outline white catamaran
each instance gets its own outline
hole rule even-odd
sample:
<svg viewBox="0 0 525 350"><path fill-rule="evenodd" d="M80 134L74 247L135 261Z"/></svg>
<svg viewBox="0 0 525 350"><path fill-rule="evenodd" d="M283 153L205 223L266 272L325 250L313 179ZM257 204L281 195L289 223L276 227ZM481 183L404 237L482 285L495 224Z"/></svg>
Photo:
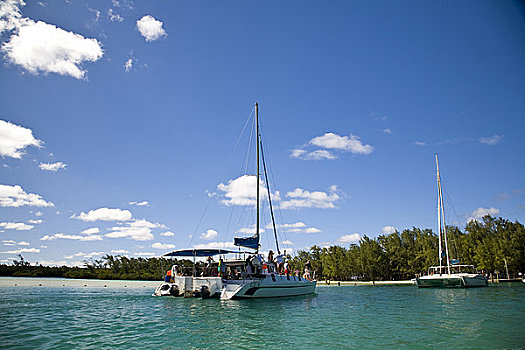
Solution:
<svg viewBox="0 0 525 350"><path fill-rule="evenodd" d="M219 296L221 300L294 296L311 294L315 293L316 281L292 274L282 268L282 256L279 247L277 233L271 200L271 196L259 127L258 104L255 104L257 156L256 209L257 213L255 234L250 237L234 238L234 245L254 250L250 252L243 252L245 259L220 259L218 264L209 263L209 270L198 277L194 267L192 274L181 274L174 265L172 269L170 281L158 286L154 295L180 295L206 298L210 297ZM261 157L264 172L271 216L277 251L276 261L266 261L259 252L260 244L260 161ZM203 257L209 257L210 261L212 256L229 254L238 252L221 249L190 249L171 252L164 255L172 257Z"/></svg>
<svg viewBox="0 0 525 350"><path fill-rule="evenodd" d="M439 266L433 266L429 268L427 275L415 278L413 281L419 287L455 287L459 288L474 287L484 287L488 285L488 281L486 277L478 273L473 265L460 265L458 260L451 260L459 263L452 263L449 255L445 217L441 182L439 168L438 157L436 153L437 180L438 194L438 229L439 259ZM444 259L446 259L446 265L444 265Z"/></svg>

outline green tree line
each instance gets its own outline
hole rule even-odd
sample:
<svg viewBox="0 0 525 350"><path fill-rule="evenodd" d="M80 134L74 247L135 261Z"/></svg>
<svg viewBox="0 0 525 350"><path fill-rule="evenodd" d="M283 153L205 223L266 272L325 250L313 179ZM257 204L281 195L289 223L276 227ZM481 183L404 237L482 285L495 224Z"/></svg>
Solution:
<svg viewBox="0 0 525 350"><path fill-rule="evenodd" d="M318 279L345 280L399 280L410 279L419 274L425 273L429 267L439 265L438 256L438 236L431 230L414 228L379 236L373 239L365 235L358 244L352 244L346 248L337 245L326 247L313 246L308 250L299 251L290 261L292 269L302 270L308 260ZM525 228L521 223L486 216L480 221L470 221L462 232L457 226L447 226L448 247L451 259L459 259L461 264L475 265L479 270L487 274L506 276L506 262L510 277L514 277L520 272L525 272Z"/></svg>
<svg viewBox="0 0 525 350"><path fill-rule="evenodd" d="M56 277L75 278L94 279L117 280L162 280L173 264L177 264L184 268L191 268L192 262L188 260L181 260L161 258L129 258L125 256L119 256L105 255L102 259L85 261L83 267L54 266L32 265L26 261L20 254L19 259L13 261L12 265L4 264L0 265L0 276L35 277Z"/></svg>
<svg viewBox="0 0 525 350"><path fill-rule="evenodd" d="M438 236L431 230L414 228L372 238L365 235L358 244L352 244L347 247L338 246L322 247L314 246L307 250L298 251L295 257L289 257L291 268L301 271L308 260L318 279L345 280L400 280L413 278L417 274L424 273L430 266L438 265ZM470 221L463 231L454 226L447 226L449 252L451 258L459 259L461 264L471 264L488 274L498 273L504 277L506 273L505 260L511 277L516 276L518 272L525 272L525 228L521 223L487 216L480 221ZM161 258L129 258L125 256L106 255L102 259L86 261L84 267L54 267L30 264L21 256L10 265L4 264L0 265L0 276L56 277L102 279L148 280L162 280L166 272L174 263L191 271L192 261Z"/></svg>

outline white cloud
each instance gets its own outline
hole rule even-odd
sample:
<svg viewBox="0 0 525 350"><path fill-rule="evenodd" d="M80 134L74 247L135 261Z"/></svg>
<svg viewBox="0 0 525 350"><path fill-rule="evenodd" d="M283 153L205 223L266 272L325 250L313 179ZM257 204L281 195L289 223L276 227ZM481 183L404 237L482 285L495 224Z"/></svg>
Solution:
<svg viewBox="0 0 525 350"><path fill-rule="evenodd" d="M495 145L499 143L502 140L503 136L495 134L489 137L482 137L478 139L479 142L483 144L491 145Z"/></svg>
<svg viewBox="0 0 525 350"><path fill-rule="evenodd" d="M370 145L365 145L361 142L360 137L352 134L349 136L341 136L334 133L326 133L322 136L316 137L311 139L309 143L319 147L331 149L335 149L343 151L347 151L356 154L369 154L373 151L374 147Z"/></svg>
<svg viewBox="0 0 525 350"><path fill-rule="evenodd" d="M286 245L289 246L295 244L291 241L287 240L281 242L282 245Z"/></svg>
<svg viewBox="0 0 525 350"><path fill-rule="evenodd" d="M208 229L205 233L202 233L200 237L201 239L210 240L215 238L218 236L218 232L212 229Z"/></svg>
<svg viewBox="0 0 525 350"><path fill-rule="evenodd" d="M24 1L20 0L4 0L0 2L0 35L2 32L12 30L16 28L21 18L20 7L25 5Z"/></svg>
<svg viewBox="0 0 525 350"><path fill-rule="evenodd" d="M86 235L90 235L95 234L100 232L100 229L97 227L92 227L94 228L90 228L83 231L81 233Z"/></svg>
<svg viewBox="0 0 525 350"><path fill-rule="evenodd" d="M257 226L253 225L250 227L245 227L238 230L237 233L243 234L252 235L256 233L256 227ZM260 234L261 233L266 231L262 228L259 228L259 229ZM271 224L269 224L268 226L267 224L267 228L272 228Z"/></svg>
<svg viewBox="0 0 525 350"><path fill-rule="evenodd" d="M283 209L313 208L336 208L334 203L341 198L335 192L334 187L331 187L329 193L320 191L315 191L311 192L300 188L296 188L293 192L287 192L286 197L291 199L280 202L280 207Z"/></svg>
<svg viewBox="0 0 525 350"><path fill-rule="evenodd" d="M4 244L2 245L9 246L14 246L18 245L22 246L26 246L30 245L29 242L23 241L17 242L13 240L5 240L1 242Z"/></svg>
<svg viewBox="0 0 525 350"><path fill-rule="evenodd" d="M95 252L87 253L79 252L68 256L64 256L65 259L71 259L77 257L91 258L101 256L105 254L105 252Z"/></svg>
<svg viewBox="0 0 525 350"><path fill-rule="evenodd" d="M53 163L40 163L39 168L43 170L56 172L57 171L60 169L62 169L66 168L67 165L65 163L61 162L57 162Z"/></svg>
<svg viewBox="0 0 525 350"><path fill-rule="evenodd" d="M53 260L40 260L39 263L40 265L47 266L66 266L64 265L71 266L81 266L84 265L80 262L73 263L68 265L67 261L63 260L59 261Z"/></svg>
<svg viewBox="0 0 525 350"><path fill-rule="evenodd" d="M123 249L120 249L116 250L111 250L111 253L118 254L127 254L130 252L128 251Z"/></svg>
<svg viewBox="0 0 525 350"><path fill-rule="evenodd" d="M21 66L32 74L45 73L56 73L62 75L68 75L80 79L84 78L86 71L79 66L84 62L94 62L102 57L103 52L99 42L95 39L85 38L78 34L66 31L54 25L40 21L36 22L28 18L19 18L11 22L15 30L9 41L1 46L1 50L10 62Z"/></svg>
<svg viewBox="0 0 525 350"><path fill-rule="evenodd" d="M165 236L167 237L174 236L174 233L170 231L168 231L160 233L161 236Z"/></svg>
<svg viewBox="0 0 525 350"><path fill-rule="evenodd" d="M51 207L55 205L51 202L47 202L39 195L31 193L27 193L18 185L11 186L9 185L0 185L0 207L15 207L26 206Z"/></svg>
<svg viewBox="0 0 525 350"><path fill-rule="evenodd" d="M221 201L224 205L243 205L241 206L255 205L256 201L257 179L255 175L244 175L232 180L229 180L227 184L220 183L217 187L219 191L224 192L224 196L228 198ZM267 193L266 189L263 185L262 180L259 181L260 197L262 199L267 197Z"/></svg>
<svg viewBox="0 0 525 350"><path fill-rule="evenodd" d="M0 252L2 253L9 254L13 254L30 253L39 253L40 251L40 249L34 248L22 248L20 249L15 250Z"/></svg>
<svg viewBox="0 0 525 350"><path fill-rule="evenodd" d="M391 129L390 128L386 128L382 131L387 134L392 134L393 133Z"/></svg>
<svg viewBox="0 0 525 350"><path fill-rule="evenodd" d="M126 72L129 72L132 68L133 64L133 60L134 59L130 58L125 62L124 67Z"/></svg>
<svg viewBox="0 0 525 350"><path fill-rule="evenodd" d="M313 227L307 227L307 225L303 222L298 222L291 224L287 224L277 225L277 228L284 228L287 232L294 233L318 233L323 232L317 228ZM266 228L272 228L272 224L268 224Z"/></svg>
<svg viewBox="0 0 525 350"><path fill-rule="evenodd" d="M325 150L317 150L310 152L300 149L296 149L291 152L291 157L293 158L297 158L305 160L320 160L327 159L332 160L338 158L334 154L329 151Z"/></svg>
<svg viewBox="0 0 525 350"><path fill-rule="evenodd" d="M165 250L170 249L176 248L174 244L153 243L151 246L152 248Z"/></svg>
<svg viewBox="0 0 525 350"><path fill-rule="evenodd" d="M111 208L99 208L94 210L90 210L87 214L82 212L77 216L74 215L70 218L73 218L87 222L91 222L100 220L103 221L126 221L131 220L132 216L131 212L128 210L124 210L116 208L115 209Z"/></svg>
<svg viewBox="0 0 525 350"><path fill-rule="evenodd" d="M337 239L337 242L341 244L347 244L353 242L360 242L358 241L362 238L361 237L358 233L354 233L354 234L343 235Z"/></svg>
<svg viewBox="0 0 525 350"><path fill-rule="evenodd" d="M198 244L193 247L196 249L237 249L237 247L232 243L234 242L208 242L210 243L202 244Z"/></svg>
<svg viewBox="0 0 525 350"><path fill-rule="evenodd" d="M163 36L167 35L166 31L162 27L163 23L150 15L145 15L141 19L137 21L137 28L146 41L149 42L157 40Z"/></svg>
<svg viewBox="0 0 525 350"><path fill-rule="evenodd" d="M96 235L71 235L59 233L52 235L46 235L39 239L45 241L50 241L58 239L65 239L83 241L99 241L104 239L100 236Z"/></svg>
<svg viewBox="0 0 525 350"><path fill-rule="evenodd" d="M398 230L393 226L385 226L382 228L382 232L386 234L390 234L395 232Z"/></svg>
<svg viewBox="0 0 525 350"><path fill-rule="evenodd" d="M294 158L300 158L306 154L307 152L306 150L300 149L295 149L291 151L291 157Z"/></svg>
<svg viewBox="0 0 525 350"><path fill-rule="evenodd" d="M157 223L152 223L146 220L142 219L126 223L125 226L118 226L110 228L113 231L105 235L106 237L115 238L128 238L133 240L142 241L153 240L155 236L151 233L153 228L162 228L165 226Z"/></svg>
<svg viewBox="0 0 525 350"><path fill-rule="evenodd" d="M32 219L28 220L29 223L34 224L39 224L43 222L43 220L41 219L36 219L38 220Z"/></svg>
<svg viewBox="0 0 525 350"><path fill-rule="evenodd" d="M10 222L0 222L0 227L5 228L3 229L8 229L20 231L26 230L30 230L35 226L24 224L26 223Z"/></svg>
<svg viewBox="0 0 525 350"><path fill-rule="evenodd" d="M489 208L484 208L480 207L472 212L470 217L467 219L467 223L473 220L479 220L483 218L483 217L487 215L491 215L491 216L499 214L500 210L496 208L493 207Z"/></svg>
<svg viewBox="0 0 525 350"><path fill-rule="evenodd" d="M114 12L112 8L110 8L107 12L108 19L113 22L120 22L124 21L124 18L119 14Z"/></svg>
<svg viewBox="0 0 525 350"><path fill-rule="evenodd" d="M38 211L34 213L35 215L35 216L39 217L43 215L43 213L39 211Z"/></svg>
<svg viewBox="0 0 525 350"><path fill-rule="evenodd" d="M143 201L139 202L135 201L133 201L129 202L130 205L141 206L148 206L151 204L147 201Z"/></svg>
<svg viewBox="0 0 525 350"><path fill-rule="evenodd" d="M157 254L150 252L138 252L133 255L137 256L154 256Z"/></svg>
<svg viewBox="0 0 525 350"><path fill-rule="evenodd" d="M413 142L414 145L421 146L426 146L427 144L426 142L422 141L417 141Z"/></svg>
<svg viewBox="0 0 525 350"><path fill-rule="evenodd" d="M0 120L0 156L16 158L21 158L24 153L23 151L26 147L31 146L42 147L43 142L35 138L34 137L31 129L16 125L7 121Z"/></svg>

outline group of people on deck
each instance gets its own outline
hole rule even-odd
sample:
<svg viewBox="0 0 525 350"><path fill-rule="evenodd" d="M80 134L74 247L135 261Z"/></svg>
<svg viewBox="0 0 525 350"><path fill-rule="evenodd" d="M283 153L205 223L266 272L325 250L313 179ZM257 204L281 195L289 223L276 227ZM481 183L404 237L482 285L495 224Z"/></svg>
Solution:
<svg viewBox="0 0 525 350"><path fill-rule="evenodd" d="M228 279L240 279L250 277L261 277L269 273L273 273L281 275L290 275L294 274L297 278L301 276L299 270L291 271L288 261L285 260L285 256L281 254L275 256L273 251L269 250L266 261L263 261L260 255L249 255L245 262L244 266L231 266L227 266L221 258L217 265L212 258L208 257L200 273L195 274L195 270L191 275L203 277L222 277ZM171 269L166 272L165 282L174 282L174 278L178 275L186 275L178 271L178 265L173 265ZM311 274L311 266L310 261L307 261L304 268L304 272L301 277L308 280L315 279L315 271L313 278Z"/></svg>

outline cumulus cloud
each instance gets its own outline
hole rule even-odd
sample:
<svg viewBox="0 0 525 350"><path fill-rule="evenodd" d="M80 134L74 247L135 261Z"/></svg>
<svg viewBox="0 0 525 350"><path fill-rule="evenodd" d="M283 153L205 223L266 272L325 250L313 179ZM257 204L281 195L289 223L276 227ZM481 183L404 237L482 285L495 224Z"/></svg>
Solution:
<svg viewBox="0 0 525 350"><path fill-rule="evenodd" d="M138 202L136 201L132 201L128 203L131 205L140 206L150 206L150 203L147 201L142 201Z"/></svg>
<svg viewBox="0 0 525 350"><path fill-rule="evenodd" d="M337 243L342 244L347 244L353 242L360 242L358 241L362 238L361 237L358 233L354 233L354 234L343 235L337 239Z"/></svg>
<svg viewBox="0 0 525 350"><path fill-rule="evenodd" d="M41 219L36 219L38 220L32 219L28 220L29 223L34 224L39 224L43 222L43 220Z"/></svg>
<svg viewBox="0 0 525 350"><path fill-rule="evenodd" d="M151 257L156 255L155 253L149 252L138 252L133 255L138 256L149 256Z"/></svg>
<svg viewBox="0 0 525 350"><path fill-rule="evenodd" d="M113 231L105 235L106 237L113 238L128 238L134 240L140 241L144 241L153 240L154 236L152 233L152 229L157 228L162 228L165 226L157 223L153 223L143 219L139 220L135 220L127 223L125 225L113 227L109 230Z"/></svg>
<svg viewBox="0 0 525 350"><path fill-rule="evenodd" d="M427 144L426 142L422 141L417 141L413 142L414 145L421 146L426 146Z"/></svg>
<svg viewBox="0 0 525 350"><path fill-rule="evenodd" d="M120 249L116 250L111 250L111 253L118 254L127 254L130 252L128 251L123 249Z"/></svg>
<svg viewBox="0 0 525 350"><path fill-rule="evenodd" d="M156 242L158 243L154 243L150 246L152 246L152 248L165 250L170 249L176 248L174 244L166 244L160 243Z"/></svg>
<svg viewBox="0 0 525 350"><path fill-rule="evenodd" d="M285 231L292 233L318 233L323 232L317 228L313 227L307 227L307 225L303 222L295 222L297 223L289 224L285 224L277 225L277 228L281 228L285 229ZM272 228L272 224L268 224L266 228Z"/></svg>
<svg viewBox="0 0 525 350"><path fill-rule="evenodd" d="M202 244L198 244L194 246L194 249L234 249L238 248L232 243L234 242L208 242L210 243Z"/></svg>
<svg viewBox="0 0 525 350"><path fill-rule="evenodd" d="M13 254L30 253L40 253L40 249L34 248L23 248L15 250L0 252L2 253L9 254Z"/></svg>
<svg viewBox="0 0 525 350"><path fill-rule="evenodd" d="M2 17L0 23L0 29L12 31L9 41L2 45L1 49L10 63L17 64L33 74L44 73L56 73L62 75L68 75L78 79L84 78L86 71L81 68L81 63L97 61L104 55L100 44L96 39L85 38L81 35L64 30L54 25L41 21L36 22L31 19L21 17L19 7L25 5L23 1L8 1L10 5L8 11L0 10ZM17 6L11 6L14 2Z"/></svg>
<svg viewBox="0 0 525 350"><path fill-rule="evenodd" d="M50 235L46 235L39 239L45 241L50 241L58 239L65 239L81 241L99 241L104 239L100 236L96 235L71 235L67 234L57 233L58 234Z"/></svg>
<svg viewBox="0 0 525 350"><path fill-rule="evenodd" d="M335 159L338 157L329 151L325 150L317 150L310 152L304 151L306 150L297 149L292 151L291 157L293 158L297 158L307 160L321 160L326 159L330 160Z"/></svg>
<svg viewBox="0 0 525 350"><path fill-rule="evenodd" d="M385 226L382 228L382 232L386 234L390 234L395 232L398 230L393 226Z"/></svg>
<svg viewBox="0 0 525 350"><path fill-rule="evenodd" d="M256 233L256 227L257 226L253 225L250 227L244 227L238 230L237 233L250 235L250 234L252 235ZM266 231L262 228L259 228L259 232L262 233ZM271 228L272 227L270 223L269 228Z"/></svg>
<svg viewBox="0 0 525 350"><path fill-rule="evenodd" d="M57 171L60 169L62 169L66 168L67 165L65 163L61 162L57 162L53 163L40 163L39 168L43 170L56 172Z"/></svg>
<svg viewBox="0 0 525 350"><path fill-rule="evenodd" d="M311 139L309 143L316 146L329 149L333 149L350 152L356 154L368 154L373 151L374 147L370 145L365 145L361 142L360 137L352 134L349 136L341 136L334 133L325 133L324 135Z"/></svg>
<svg viewBox="0 0 525 350"><path fill-rule="evenodd" d="M68 256L64 256L65 259L70 259L79 257L88 258L92 258L97 256L101 256L105 254L105 252L93 252L87 253L79 252Z"/></svg>
<svg viewBox="0 0 525 350"><path fill-rule="evenodd" d="M389 134L393 134L392 130L389 128L385 128L383 131L384 133Z"/></svg>
<svg viewBox="0 0 525 350"><path fill-rule="evenodd" d="M27 193L23 190L21 186L17 185L12 186L8 185L0 185L0 207L16 207L27 206L48 207L52 207L55 205L51 202L47 202L39 195L31 193Z"/></svg>
<svg viewBox="0 0 525 350"><path fill-rule="evenodd" d="M35 226L24 224L26 223L12 222L0 222L0 227L6 229L16 230L21 231L26 230L30 230Z"/></svg>
<svg viewBox="0 0 525 350"><path fill-rule="evenodd" d="M169 237L174 236L174 233L170 231L168 231L160 233L161 236L164 236Z"/></svg>
<svg viewBox="0 0 525 350"><path fill-rule="evenodd" d="M502 140L503 136L496 134L488 137L482 137L478 139L479 143L485 144L488 145L495 145L499 143Z"/></svg>
<svg viewBox="0 0 525 350"><path fill-rule="evenodd" d="M93 210L91 210L87 213L81 212L78 216L74 215L70 218L73 218L87 222L99 221L126 221L131 220L132 216L131 212L128 210L124 210L116 208L106 208L102 207L104 208L100 208Z"/></svg>
<svg viewBox="0 0 525 350"><path fill-rule="evenodd" d="M244 175L232 180L229 180L227 184L220 183L217 187L219 191L223 192L226 199L222 200L221 202L226 205L255 205L256 201L257 179L255 175ZM267 197L267 192L261 180L259 181L260 197L262 199Z"/></svg>
<svg viewBox="0 0 525 350"><path fill-rule="evenodd" d="M100 229L97 227L92 227L94 228L90 228L85 230L81 232L82 234L89 235L96 234L100 232Z"/></svg>
<svg viewBox="0 0 525 350"><path fill-rule="evenodd" d="M150 15L146 15L136 22L137 28L142 36L144 37L147 42L155 41L168 34L166 32L162 27L163 23Z"/></svg>
<svg viewBox="0 0 525 350"><path fill-rule="evenodd" d="M336 187L331 187L329 192L315 191L311 192L300 188L296 188L293 192L287 192L286 197L290 199L281 201L279 205L283 209L315 208L335 208L335 202L341 198L336 192L335 194Z"/></svg>
<svg viewBox="0 0 525 350"><path fill-rule="evenodd" d="M21 158L24 153L24 148L31 146L42 147L43 142L33 137L32 130L0 119L0 156L16 158Z"/></svg>
<svg viewBox="0 0 525 350"><path fill-rule="evenodd" d="M200 237L202 239L206 240L210 240L215 238L218 236L218 232L212 229L208 229L206 232L201 234Z"/></svg>
<svg viewBox="0 0 525 350"><path fill-rule="evenodd" d="M30 245L29 242L23 241L17 242L13 240L4 240L2 241L3 245L8 246L15 246L17 245L22 246L26 246Z"/></svg>
<svg viewBox="0 0 525 350"><path fill-rule="evenodd" d="M285 240L281 242L282 245L286 245L288 246L293 245L293 242L289 240Z"/></svg>
<svg viewBox="0 0 525 350"><path fill-rule="evenodd" d="M487 215L491 215L491 216L499 214L500 210L496 208L493 207L489 208L484 208L480 207L472 212L470 215L472 215L467 219L467 223L473 220L479 220L483 218L483 217Z"/></svg>

